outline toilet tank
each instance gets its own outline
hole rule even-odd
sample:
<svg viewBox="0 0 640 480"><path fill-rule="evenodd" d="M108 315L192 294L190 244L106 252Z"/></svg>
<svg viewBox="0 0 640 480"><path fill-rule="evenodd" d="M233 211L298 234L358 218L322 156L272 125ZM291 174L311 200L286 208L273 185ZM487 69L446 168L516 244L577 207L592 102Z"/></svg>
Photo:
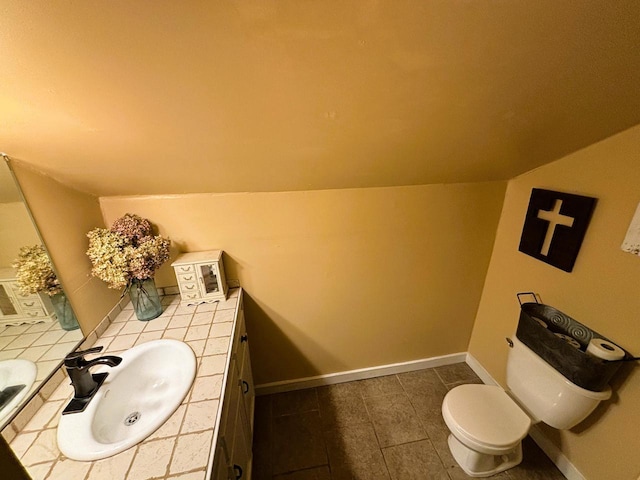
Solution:
<svg viewBox="0 0 640 480"><path fill-rule="evenodd" d="M520 341L514 337L513 346L509 351L507 363L507 384L512 395L531 417L534 422L541 421L557 429L569 429L581 422L592 412L601 401L608 399L611 395L611 388L599 392L595 392L584 389L572 383Z"/></svg>

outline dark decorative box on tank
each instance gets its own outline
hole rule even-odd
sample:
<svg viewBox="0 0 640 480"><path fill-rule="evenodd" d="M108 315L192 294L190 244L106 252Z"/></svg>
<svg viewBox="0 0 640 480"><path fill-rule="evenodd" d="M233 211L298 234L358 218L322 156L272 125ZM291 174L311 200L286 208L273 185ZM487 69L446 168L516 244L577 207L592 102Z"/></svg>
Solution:
<svg viewBox="0 0 640 480"><path fill-rule="evenodd" d="M607 361L588 354L585 350L592 339L603 339L607 341L611 341L604 336L577 321L553 307L539 303L522 303L516 337L573 383L585 389L593 391L601 391L605 389L613 376L621 365L621 361ZM556 334L564 335L570 337L569 342ZM631 359L631 355L625 351L625 359ZM574 346L575 342L579 343L579 349Z"/></svg>

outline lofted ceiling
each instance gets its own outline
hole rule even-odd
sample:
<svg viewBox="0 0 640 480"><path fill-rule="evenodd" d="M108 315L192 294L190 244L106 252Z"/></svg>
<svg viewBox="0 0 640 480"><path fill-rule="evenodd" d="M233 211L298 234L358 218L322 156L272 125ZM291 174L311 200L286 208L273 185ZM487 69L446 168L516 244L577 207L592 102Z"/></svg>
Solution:
<svg viewBox="0 0 640 480"><path fill-rule="evenodd" d="M560 0L428 0L416 1L350 0L134 1L0 0L0 150L78 189L101 196L137 194L304 190L498 180L512 177L640 123L640 3L636 0L596 1Z"/></svg>

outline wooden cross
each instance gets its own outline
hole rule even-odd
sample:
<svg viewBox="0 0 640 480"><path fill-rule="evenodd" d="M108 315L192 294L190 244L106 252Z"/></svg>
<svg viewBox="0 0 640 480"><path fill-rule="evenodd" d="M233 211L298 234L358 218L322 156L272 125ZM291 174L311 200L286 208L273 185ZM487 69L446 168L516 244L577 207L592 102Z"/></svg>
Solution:
<svg viewBox="0 0 640 480"><path fill-rule="evenodd" d="M560 225L570 227L572 227L575 219L572 217L560 214L560 212L562 205L562 200L556 200L554 205L553 210L549 211L540 209L538 212L537 217L548 222L549 223L540 254L546 256L548 255L552 240L555 232L556 226Z"/></svg>

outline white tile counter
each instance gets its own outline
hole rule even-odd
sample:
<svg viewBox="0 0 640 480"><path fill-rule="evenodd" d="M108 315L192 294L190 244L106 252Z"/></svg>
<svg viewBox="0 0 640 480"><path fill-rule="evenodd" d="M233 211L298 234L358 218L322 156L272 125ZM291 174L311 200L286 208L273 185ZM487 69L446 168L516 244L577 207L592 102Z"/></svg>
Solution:
<svg viewBox="0 0 640 480"><path fill-rule="evenodd" d="M116 355L129 348L148 341L163 338L177 339L186 342L193 350L198 360L196 378L188 395L170 419L145 441L113 457L91 462L80 462L67 459L59 452L56 442L57 424L62 411L72 396L73 390L67 378L44 403L34 416L9 444L34 480L141 480L156 479L205 480L217 424L234 323L241 296L241 289L232 289L226 301L194 307L181 307L179 295L163 296L164 312L159 318L146 322L137 321L130 304L117 314L94 344L105 346L100 355Z"/></svg>

